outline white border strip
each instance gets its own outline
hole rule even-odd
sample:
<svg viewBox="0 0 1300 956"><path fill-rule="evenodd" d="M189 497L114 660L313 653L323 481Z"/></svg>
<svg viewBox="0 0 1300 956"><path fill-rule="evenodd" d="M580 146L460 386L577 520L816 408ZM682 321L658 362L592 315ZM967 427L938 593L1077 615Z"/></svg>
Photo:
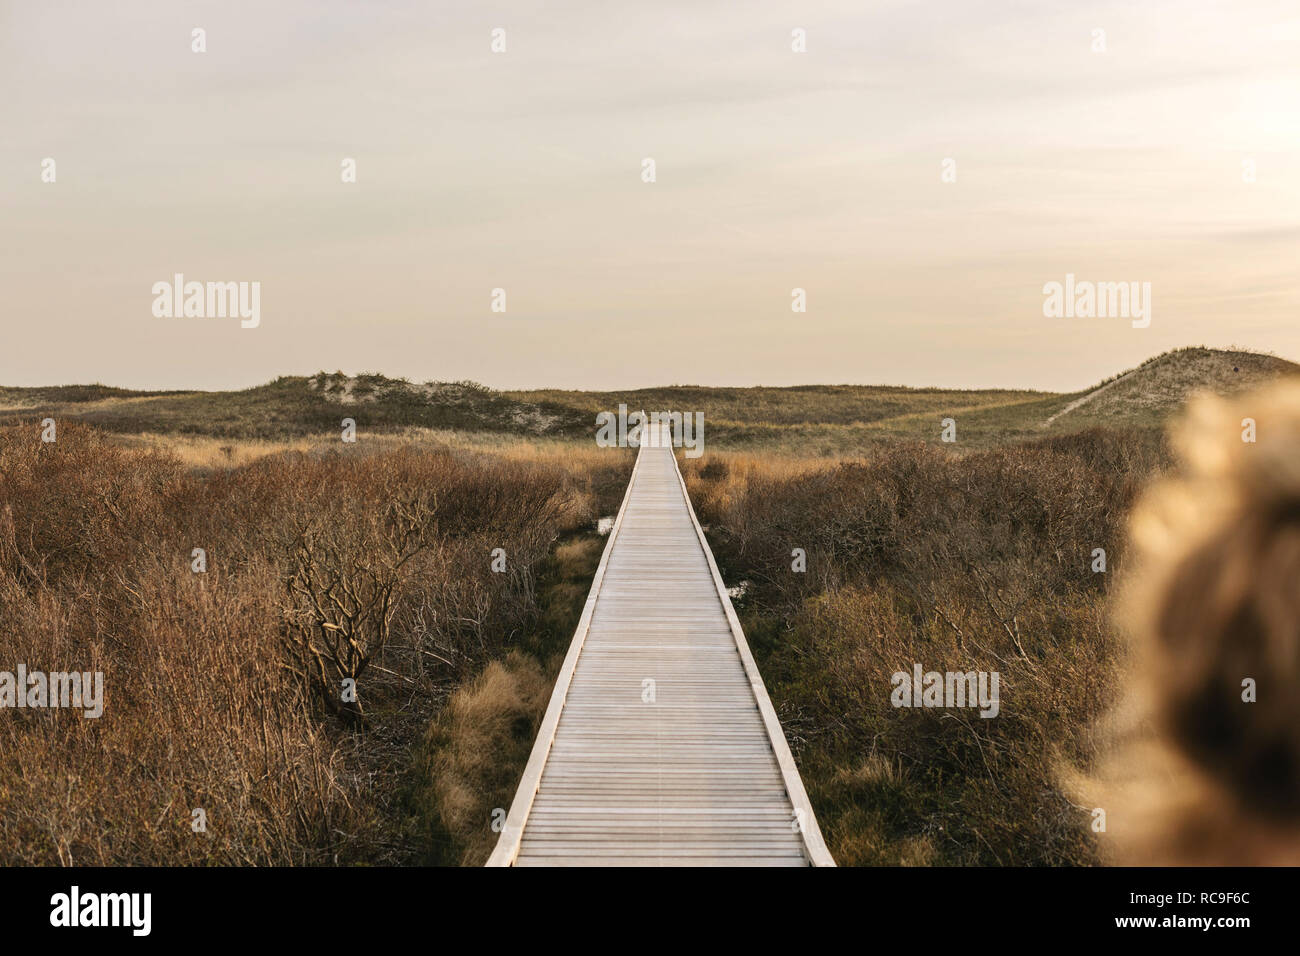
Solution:
<svg viewBox="0 0 1300 956"><path fill-rule="evenodd" d="M485 865L491 867L507 867L513 865L519 852L524 828L536 795L580 653L585 643L608 562L620 530L640 465L644 446L638 452L625 495L607 541L571 644L563 663L536 739L497 844Z"/></svg>
<svg viewBox="0 0 1300 956"><path fill-rule="evenodd" d="M799 821L804 851L810 865L832 867L836 864L825 843L793 757L747 642L713 555L694 510L675 454L670 451L683 496L694 527L705 555L721 602L780 769L787 792Z"/></svg>

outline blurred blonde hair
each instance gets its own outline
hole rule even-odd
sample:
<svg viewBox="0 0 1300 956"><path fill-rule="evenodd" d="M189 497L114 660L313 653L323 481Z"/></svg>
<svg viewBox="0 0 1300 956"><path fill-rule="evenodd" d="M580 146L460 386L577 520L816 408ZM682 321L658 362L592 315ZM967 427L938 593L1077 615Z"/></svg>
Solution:
<svg viewBox="0 0 1300 956"><path fill-rule="evenodd" d="M1137 564L1118 605L1118 622L1130 639L1132 693L1114 720L1115 749L1103 772L1099 805L1107 810L1106 851L1113 861L1128 864L1247 865L1300 863L1300 381L1291 380L1231 400L1203 397L1192 401L1185 419L1171 437L1182 468L1150 489L1134 509L1130 529ZM1246 679L1254 680L1258 700L1244 701ZM1243 437L1253 421L1255 442Z"/></svg>

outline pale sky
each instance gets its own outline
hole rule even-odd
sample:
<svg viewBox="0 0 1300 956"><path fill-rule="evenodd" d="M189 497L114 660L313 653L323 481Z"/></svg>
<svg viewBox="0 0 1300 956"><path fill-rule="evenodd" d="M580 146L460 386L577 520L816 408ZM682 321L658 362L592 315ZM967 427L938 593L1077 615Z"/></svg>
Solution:
<svg viewBox="0 0 1300 956"><path fill-rule="evenodd" d="M100 382L131 387L237 388L325 368L511 387L620 388L659 384L782 385L817 382L1078 389L1173 346L1237 344L1300 360L1300 3L1285 2L854 2L735 0L474 3L293 0L246 2L0 0L0 385ZM261 326L243 330L237 319L154 318L152 286L180 271L188 280L261 282ZM1043 317L1043 285L1069 273L1082 280L1151 282L1153 322ZM792 288L807 289L808 312L791 313ZM494 287L507 289L507 313L489 311ZM343 158L356 158L358 182L340 182ZM193 28L206 29L207 53L191 52ZM490 52L494 27L506 30L506 53ZM940 182L943 159L956 160L956 183ZM806 30L807 53L791 51L793 29ZM43 159L56 160L57 181L41 182ZM644 157L655 159L657 182L641 181ZM1104 29L1106 53L1092 52L1094 29ZM1255 162L1255 183L1243 182L1243 161Z"/></svg>

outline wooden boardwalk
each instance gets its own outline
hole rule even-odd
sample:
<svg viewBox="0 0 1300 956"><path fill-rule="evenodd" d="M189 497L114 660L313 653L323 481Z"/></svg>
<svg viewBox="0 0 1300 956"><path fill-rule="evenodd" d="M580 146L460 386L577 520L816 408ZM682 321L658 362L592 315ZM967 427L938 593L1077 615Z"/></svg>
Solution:
<svg viewBox="0 0 1300 956"><path fill-rule="evenodd" d="M652 447L649 440L641 451L531 755L489 866L604 865L833 865L782 732L686 493L671 447Z"/></svg>

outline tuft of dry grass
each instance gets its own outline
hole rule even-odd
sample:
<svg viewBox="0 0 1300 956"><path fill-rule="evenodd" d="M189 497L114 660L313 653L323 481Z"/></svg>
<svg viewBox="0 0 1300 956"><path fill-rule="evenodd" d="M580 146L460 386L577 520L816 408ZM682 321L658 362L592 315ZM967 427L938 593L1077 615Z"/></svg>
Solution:
<svg viewBox="0 0 1300 956"><path fill-rule="evenodd" d="M415 822L415 840L428 863L480 865L486 861L499 835L492 823L504 821L551 694L555 678L581 612L605 542L588 532L561 543L539 570L539 606L531 640L500 661L493 661L478 678L460 688L430 727L419 747L405 799Z"/></svg>
<svg viewBox="0 0 1300 956"><path fill-rule="evenodd" d="M481 867L491 853L498 835L492 824L504 821L555 681L535 658L513 650L501 661L492 661L477 678L457 690L429 730L417 771L423 785L417 798L417 809L424 822L428 851L435 861Z"/></svg>
<svg viewBox="0 0 1300 956"><path fill-rule="evenodd" d="M137 434L121 434L113 436L114 440L125 447L157 451L172 456L188 469L208 472L220 469L239 468L265 457L290 452L306 453L317 447L323 447L327 440L323 437L316 441L306 438L280 440L233 439L178 433L173 434L145 432ZM333 435L332 444L338 445L338 437Z"/></svg>

